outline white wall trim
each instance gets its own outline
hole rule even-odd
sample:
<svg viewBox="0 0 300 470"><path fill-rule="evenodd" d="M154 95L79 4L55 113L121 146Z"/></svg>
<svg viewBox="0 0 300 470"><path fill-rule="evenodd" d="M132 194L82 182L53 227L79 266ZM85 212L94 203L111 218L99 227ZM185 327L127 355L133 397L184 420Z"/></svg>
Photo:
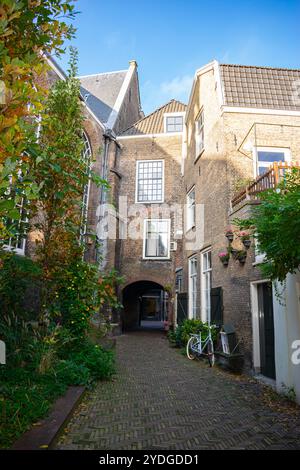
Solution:
<svg viewBox="0 0 300 470"><path fill-rule="evenodd" d="M171 132L169 133L163 133L149 134L135 135L121 136L117 136L117 140L135 139L144 138L149 138L168 137L177 136L181 137L183 136L183 132Z"/></svg>
<svg viewBox="0 0 300 470"><path fill-rule="evenodd" d="M214 72L217 85L217 93L219 101L220 107L220 108L225 105L224 94L223 83L221 79L220 69L220 65L218 61L214 61L214 66L213 64L214 70Z"/></svg>
<svg viewBox="0 0 300 470"><path fill-rule="evenodd" d="M300 111L279 110L263 108L252 108L242 107L226 106L222 106L221 109L221 116L225 113L251 114L259 114L272 115L293 116L299 116L300 118Z"/></svg>
<svg viewBox="0 0 300 470"><path fill-rule="evenodd" d="M111 112L107 122L106 125L109 129L113 129L115 124L125 97L130 85L131 81L133 77L136 72L137 66L135 61L130 61L130 65L122 85L118 95L117 99Z"/></svg>

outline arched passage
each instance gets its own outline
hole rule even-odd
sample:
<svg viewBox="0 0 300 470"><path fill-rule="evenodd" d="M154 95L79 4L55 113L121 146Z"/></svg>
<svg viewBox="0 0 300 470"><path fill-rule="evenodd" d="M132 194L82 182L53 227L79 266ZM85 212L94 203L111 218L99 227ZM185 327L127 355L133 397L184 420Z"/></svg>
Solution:
<svg viewBox="0 0 300 470"><path fill-rule="evenodd" d="M166 314L166 293L161 285L155 282L143 280L135 282L125 287L122 294L123 312L122 324L125 331L143 328L162 329Z"/></svg>

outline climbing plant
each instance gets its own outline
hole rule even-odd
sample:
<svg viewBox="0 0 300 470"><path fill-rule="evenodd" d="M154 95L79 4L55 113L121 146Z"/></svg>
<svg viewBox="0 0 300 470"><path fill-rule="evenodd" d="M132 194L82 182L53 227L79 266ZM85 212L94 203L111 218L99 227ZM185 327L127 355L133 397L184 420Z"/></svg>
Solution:
<svg viewBox="0 0 300 470"><path fill-rule="evenodd" d="M21 217L20 211L15 208L22 203L25 195L27 201L37 198L39 187L33 176L32 170L36 162L37 151L36 140L37 119L42 110L46 92L43 87L37 84L37 78L45 73L46 61L42 59L42 55L53 53L60 54L63 50L63 44L66 39L71 39L74 35L74 27L65 21L72 20L76 14L72 0L1 0L0 9L0 241L8 237L5 217L16 220Z"/></svg>

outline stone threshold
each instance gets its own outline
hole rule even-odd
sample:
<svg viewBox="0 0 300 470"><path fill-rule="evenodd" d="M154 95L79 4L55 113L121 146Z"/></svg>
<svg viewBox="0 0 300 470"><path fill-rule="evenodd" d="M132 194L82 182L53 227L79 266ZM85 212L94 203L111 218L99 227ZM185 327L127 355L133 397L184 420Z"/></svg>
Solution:
<svg viewBox="0 0 300 470"><path fill-rule="evenodd" d="M57 399L52 408L48 417L42 420L39 424L34 426L26 432L15 442L11 448L11 450L48 450L54 442L55 439L66 424L81 401L86 390L85 386L73 386L69 387L65 395Z"/></svg>

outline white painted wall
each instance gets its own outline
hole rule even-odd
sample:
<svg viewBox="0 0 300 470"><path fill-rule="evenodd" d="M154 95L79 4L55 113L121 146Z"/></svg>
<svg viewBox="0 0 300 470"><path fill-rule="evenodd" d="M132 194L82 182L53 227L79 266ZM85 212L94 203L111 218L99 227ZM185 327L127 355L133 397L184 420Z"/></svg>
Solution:
<svg viewBox="0 0 300 470"><path fill-rule="evenodd" d="M285 393L289 389L293 388L296 394L298 403L300 404L300 364L294 364L292 360L292 356L295 351L292 347L294 342L300 340L300 272L296 274L287 276L285 286L278 285L278 289L281 294L281 299L277 298L274 291L273 303L274 307L275 350L276 374L276 386L278 391ZM300 352L297 357L300 358Z"/></svg>

